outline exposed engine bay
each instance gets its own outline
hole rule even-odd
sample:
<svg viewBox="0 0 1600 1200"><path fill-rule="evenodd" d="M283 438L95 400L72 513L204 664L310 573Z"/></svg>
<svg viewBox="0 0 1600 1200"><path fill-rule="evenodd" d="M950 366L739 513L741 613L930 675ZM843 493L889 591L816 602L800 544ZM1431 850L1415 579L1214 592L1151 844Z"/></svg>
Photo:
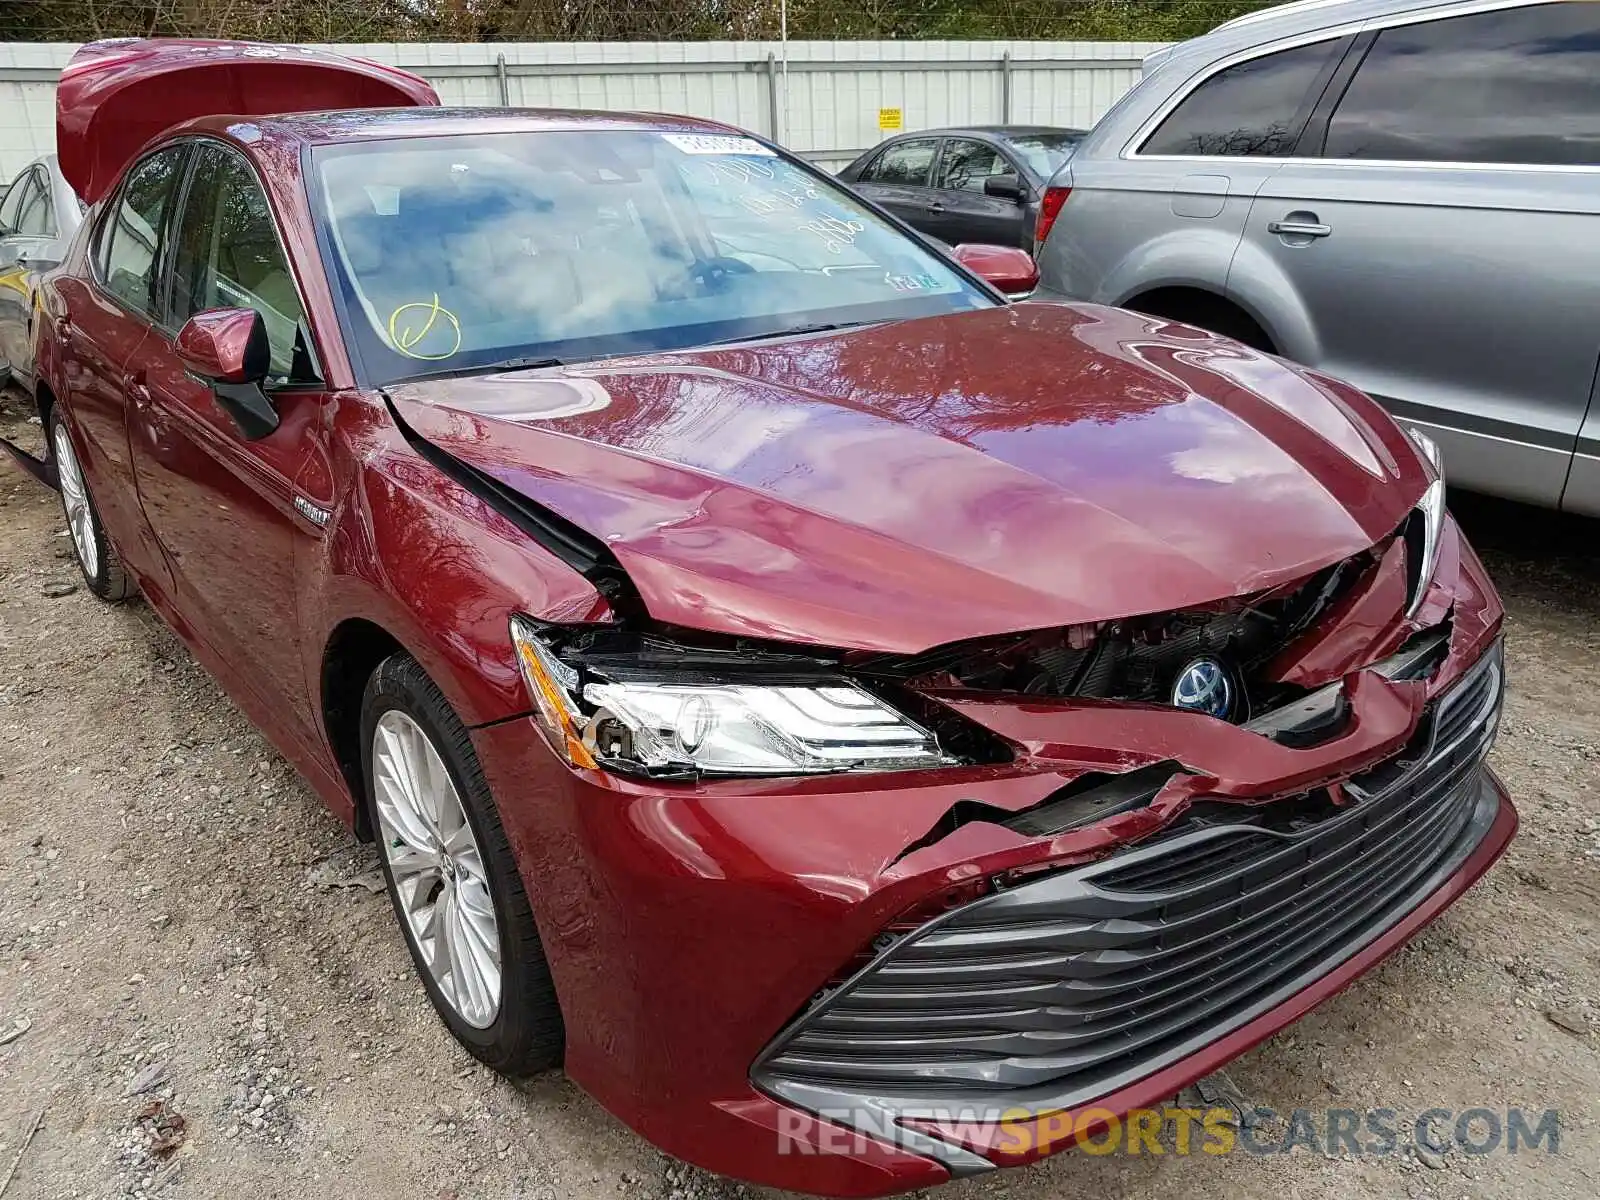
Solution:
<svg viewBox="0 0 1600 1200"><path fill-rule="evenodd" d="M1241 725L1289 747L1315 745L1344 729L1348 704L1340 670L1296 674L1293 667L1333 636L1344 645L1342 662L1359 661L1365 644L1336 636L1375 578L1397 567L1393 538L1299 580L1262 592L1185 610L954 643L912 657L796 647L663 627L639 628L632 622L525 630L525 660L536 660L534 684L549 692L572 720L571 735L596 762L659 778L692 778L719 770L700 750L705 732L719 723L704 706L713 703L764 738L770 716L748 707L764 695L780 695L807 712L811 739L773 769L817 771L862 769L858 757L908 768L951 763L999 763L1014 756L1010 744L960 713L958 699L1022 696L1171 706ZM1430 669L1447 644L1443 627L1420 632L1402 649L1391 634L1379 672L1394 679ZM868 725L877 750L843 753L843 743Z"/></svg>
<svg viewBox="0 0 1600 1200"><path fill-rule="evenodd" d="M1263 670L1380 559L1385 544L1335 564L1304 580L1269 592L1194 609L944 647L911 659L875 659L852 664L859 672L891 674L918 688L962 688L993 692L1108 699L1195 708L1239 724L1300 694L1302 690L1270 679Z"/></svg>

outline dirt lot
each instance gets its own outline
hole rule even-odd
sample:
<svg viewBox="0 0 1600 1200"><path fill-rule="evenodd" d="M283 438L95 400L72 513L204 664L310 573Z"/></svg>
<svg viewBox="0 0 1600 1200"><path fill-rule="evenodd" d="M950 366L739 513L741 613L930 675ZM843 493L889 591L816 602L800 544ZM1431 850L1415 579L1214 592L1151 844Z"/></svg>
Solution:
<svg viewBox="0 0 1600 1200"><path fill-rule="evenodd" d="M516 1087L477 1067L433 1018L383 897L368 890L370 862L146 607L107 608L79 589L54 595L79 580L56 497L0 464L0 1182L5 1200L157 1194L179 1197L730 1197L756 1192L670 1162L620 1125L557 1073ZM1093 1157L1080 1153L940 1190L940 1200L1175 1196L1259 1200L1323 1197L1593 1197L1600 1194L1600 797L1600 525L1456 496L1457 510L1500 583L1509 609L1510 702L1495 761L1521 806L1523 829L1506 860L1443 919L1367 978L1228 1070L1246 1098L1275 1110L1392 1107L1407 1115L1430 1107L1561 1110L1560 1153L1355 1157L1301 1149L1287 1155ZM38 439L13 392L0 431Z"/></svg>

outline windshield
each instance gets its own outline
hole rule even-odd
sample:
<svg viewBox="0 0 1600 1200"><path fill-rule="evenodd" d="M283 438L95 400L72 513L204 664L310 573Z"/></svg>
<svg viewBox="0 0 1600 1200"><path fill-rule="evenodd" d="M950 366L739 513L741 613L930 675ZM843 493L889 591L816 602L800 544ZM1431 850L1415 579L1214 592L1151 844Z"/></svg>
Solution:
<svg viewBox="0 0 1600 1200"><path fill-rule="evenodd" d="M334 283L343 296L348 332L372 382L379 384L433 372L482 367L514 358L576 361L610 354L673 349L808 326L902 319L988 306L997 302L946 262L864 207L858 198L751 139L738 136L606 129L411 139L319 147L313 158Z"/></svg>
<svg viewBox="0 0 1600 1200"><path fill-rule="evenodd" d="M1067 160L1082 139L1081 135L1061 133L1018 136L1007 139L1007 143L1038 177L1048 181Z"/></svg>

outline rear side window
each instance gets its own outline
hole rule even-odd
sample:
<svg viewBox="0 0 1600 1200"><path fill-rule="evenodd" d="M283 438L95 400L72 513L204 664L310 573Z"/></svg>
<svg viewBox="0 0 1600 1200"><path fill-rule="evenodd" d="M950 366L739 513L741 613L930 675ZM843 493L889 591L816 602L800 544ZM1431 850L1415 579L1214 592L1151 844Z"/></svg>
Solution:
<svg viewBox="0 0 1600 1200"><path fill-rule="evenodd" d="M158 257L165 222L188 147L175 145L158 152L136 165L127 177L101 233L101 258L99 264L104 288L132 310L154 315Z"/></svg>
<svg viewBox="0 0 1600 1200"><path fill-rule="evenodd" d="M1283 157L1292 153L1317 96L1313 86L1321 83L1343 38L1292 48L1237 64L1212 76L1187 96L1146 141L1139 152L1146 155Z"/></svg>
<svg viewBox="0 0 1600 1200"><path fill-rule="evenodd" d="M859 182L893 185L926 186L937 148L936 140L917 140L901 143L891 147L876 159L860 176Z"/></svg>
<svg viewBox="0 0 1600 1200"><path fill-rule="evenodd" d="M1386 29L1378 36L1330 120L1325 149L1326 157L1387 160L1560 165L1600 165L1600 3L1568 2L1499 10Z"/></svg>
<svg viewBox="0 0 1600 1200"><path fill-rule="evenodd" d="M0 233L7 232L15 229L24 195L29 189L31 172L25 172L12 183L0 203Z"/></svg>
<svg viewBox="0 0 1600 1200"><path fill-rule="evenodd" d="M43 237L53 236L55 232L49 195L38 172L33 172L31 178L30 189L23 200L17 223L18 232L24 235Z"/></svg>

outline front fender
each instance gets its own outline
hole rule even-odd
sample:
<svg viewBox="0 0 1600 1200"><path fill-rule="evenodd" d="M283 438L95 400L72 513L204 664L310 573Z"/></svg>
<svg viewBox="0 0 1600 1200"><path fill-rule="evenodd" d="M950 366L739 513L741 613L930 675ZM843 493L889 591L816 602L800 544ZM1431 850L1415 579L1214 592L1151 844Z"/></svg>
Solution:
<svg viewBox="0 0 1600 1200"><path fill-rule="evenodd" d="M510 616L519 612L554 621L606 620L610 611L595 587L467 489L416 455L376 405L360 405L358 413L337 417L348 437L335 439L334 474L342 483L320 556L303 574L302 612L307 616L307 679L320 679L321 657L338 627L352 619L367 621L388 633L421 663L468 726L485 724L530 711L509 635Z"/></svg>

